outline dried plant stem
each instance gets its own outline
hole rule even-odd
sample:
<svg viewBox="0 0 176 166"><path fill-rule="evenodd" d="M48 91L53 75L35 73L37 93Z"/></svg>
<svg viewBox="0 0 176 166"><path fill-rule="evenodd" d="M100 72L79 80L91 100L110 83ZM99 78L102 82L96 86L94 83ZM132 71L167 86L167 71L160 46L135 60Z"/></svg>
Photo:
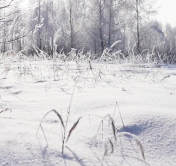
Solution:
<svg viewBox="0 0 176 166"><path fill-rule="evenodd" d="M62 141L62 153L64 153L64 149L66 141L66 137L67 127L70 115L72 102L74 93L76 88L77 82L76 83L74 87L70 102L67 114L67 118L65 124L65 128Z"/></svg>
<svg viewBox="0 0 176 166"><path fill-rule="evenodd" d="M70 128L69 134L66 141L67 142L71 135L71 134L73 131L77 126L79 122L82 117L80 117L74 124L71 129Z"/></svg>
<svg viewBox="0 0 176 166"><path fill-rule="evenodd" d="M123 127L125 127L121 113L119 107L118 103L116 101L116 104L118 108L119 113Z"/></svg>
<svg viewBox="0 0 176 166"><path fill-rule="evenodd" d="M120 136L121 135L125 135L130 136L135 139L137 146L139 146L140 150L143 160L145 160L144 148L143 147L141 142L137 137L136 135L126 132L123 132L118 134Z"/></svg>
<svg viewBox="0 0 176 166"><path fill-rule="evenodd" d="M134 157L127 155L117 155L115 156L122 157L132 158L144 163L146 163L144 164L150 166L150 164L146 162L146 161L136 157Z"/></svg>
<svg viewBox="0 0 176 166"><path fill-rule="evenodd" d="M0 114L4 112L10 111L11 113L12 111L12 109L8 108L3 109L5 110L0 111Z"/></svg>

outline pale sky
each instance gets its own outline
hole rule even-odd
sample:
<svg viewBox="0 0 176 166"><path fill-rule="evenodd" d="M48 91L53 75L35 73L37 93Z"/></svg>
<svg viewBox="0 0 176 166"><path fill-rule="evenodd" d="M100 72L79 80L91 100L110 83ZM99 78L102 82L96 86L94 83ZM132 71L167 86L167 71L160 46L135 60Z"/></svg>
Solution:
<svg viewBox="0 0 176 166"><path fill-rule="evenodd" d="M157 5L159 8L158 13L156 17L158 20L164 24L168 23L171 24L171 25L176 27L176 0L157 0Z"/></svg>
<svg viewBox="0 0 176 166"><path fill-rule="evenodd" d="M160 21L160 22L164 24L168 23L172 25L170 26L175 26L176 28L176 0L156 0L156 5L158 9L158 14L156 15L156 19ZM23 6L26 6L27 3L24 2L29 0L24 0L23 2Z"/></svg>

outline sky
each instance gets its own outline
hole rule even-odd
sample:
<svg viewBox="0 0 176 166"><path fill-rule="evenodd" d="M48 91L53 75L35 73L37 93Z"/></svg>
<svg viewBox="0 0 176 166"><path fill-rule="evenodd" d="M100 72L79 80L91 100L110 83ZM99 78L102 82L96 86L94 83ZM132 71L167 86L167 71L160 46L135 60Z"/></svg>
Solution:
<svg viewBox="0 0 176 166"><path fill-rule="evenodd" d="M175 26L176 28L176 0L156 0L156 8L158 9L157 14L155 17L155 19L159 21L164 24L165 24L169 23L171 26ZM23 6L25 6L28 4L24 2L26 1L26 2L29 0L24 0L23 2Z"/></svg>
<svg viewBox="0 0 176 166"><path fill-rule="evenodd" d="M156 19L163 23L164 24L168 23L172 25L170 26L175 26L176 28L176 0L157 0L157 4L156 2L158 9L158 14L156 15Z"/></svg>

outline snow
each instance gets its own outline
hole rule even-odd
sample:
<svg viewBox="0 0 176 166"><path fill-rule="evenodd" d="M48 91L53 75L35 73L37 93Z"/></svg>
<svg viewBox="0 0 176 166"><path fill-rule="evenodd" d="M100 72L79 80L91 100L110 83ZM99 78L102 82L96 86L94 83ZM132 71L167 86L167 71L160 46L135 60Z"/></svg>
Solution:
<svg viewBox="0 0 176 166"><path fill-rule="evenodd" d="M62 62L58 60L52 61L39 61L29 60L13 61L8 59L1 64L0 86L0 104L1 108L0 119L0 165L5 166L37 166L41 165L48 166L63 165L72 166L80 165L84 166L113 165L129 166L130 165L141 166L146 164L153 166L166 166L175 165L176 161L176 128L175 124L176 120L176 66L160 66L160 68L141 65L119 64L96 62L91 63L93 70L90 70L88 62ZM74 131L65 145L64 152L62 155L62 137L63 129L59 119L54 112L49 113L42 122L42 129L39 125L46 113L54 109L61 115L65 125L68 113L70 105L70 114L67 129L66 138L68 135L69 131L78 118L82 117ZM117 142L115 139L110 121L107 116L103 122L103 131L102 129L101 120L109 114L114 120ZM145 161L142 156L140 148L136 143L136 138L140 141L144 149ZM123 127L119 112L120 112L125 126ZM113 152L111 155L112 149L109 139L113 144Z"/></svg>

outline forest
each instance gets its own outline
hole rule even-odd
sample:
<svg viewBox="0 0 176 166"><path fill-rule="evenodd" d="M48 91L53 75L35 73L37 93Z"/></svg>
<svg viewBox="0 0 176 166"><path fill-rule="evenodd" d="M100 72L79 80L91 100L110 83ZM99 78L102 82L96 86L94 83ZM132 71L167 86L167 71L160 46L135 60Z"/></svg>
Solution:
<svg viewBox="0 0 176 166"><path fill-rule="evenodd" d="M91 53L95 59L96 58L100 57L106 49L110 54L114 53L122 58L127 57L132 54L144 57L150 54L152 60L158 63L176 63L176 28L169 25L163 25L159 22L153 19L153 16L157 15L157 10L155 6L155 2L150 0L88 0L90 1L82 0L30 0L28 3L24 0L1 0L0 3L0 49L1 53L12 51L15 53L20 52L28 56L36 54L38 57L41 51L46 53L48 57L52 57L63 52L66 56L71 52L83 52L84 54Z"/></svg>

